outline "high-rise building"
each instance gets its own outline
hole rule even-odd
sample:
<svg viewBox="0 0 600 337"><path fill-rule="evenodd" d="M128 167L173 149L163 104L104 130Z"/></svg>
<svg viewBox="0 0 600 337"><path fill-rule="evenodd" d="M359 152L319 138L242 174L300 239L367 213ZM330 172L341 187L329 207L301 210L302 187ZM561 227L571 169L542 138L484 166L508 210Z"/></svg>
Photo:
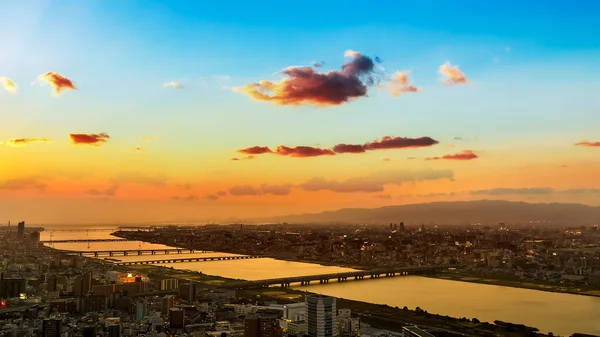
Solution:
<svg viewBox="0 0 600 337"><path fill-rule="evenodd" d="M91 272L87 272L80 276L75 278L75 279L73 283L73 295L76 296L80 296L88 294L91 290L92 286L92 274Z"/></svg>
<svg viewBox="0 0 600 337"><path fill-rule="evenodd" d="M172 295L167 295L163 297L162 302L162 308L161 312L163 316L169 316L170 309L174 307L174 301L175 297Z"/></svg>
<svg viewBox="0 0 600 337"><path fill-rule="evenodd" d="M42 337L57 337L61 336L61 330L62 324L61 320L55 319L46 319L43 321L42 330Z"/></svg>
<svg viewBox="0 0 600 337"><path fill-rule="evenodd" d="M175 290L179 289L179 280L177 279L163 279L162 281L161 279L160 290Z"/></svg>
<svg viewBox="0 0 600 337"><path fill-rule="evenodd" d="M195 301L196 297L196 285L193 283L184 283L179 285L179 295L180 299L185 300L183 301L191 302Z"/></svg>
<svg viewBox="0 0 600 337"><path fill-rule="evenodd" d="M5 279L2 274L0 277L0 298L16 298L20 296L20 294L25 293L26 289L26 279Z"/></svg>
<svg viewBox="0 0 600 337"><path fill-rule="evenodd" d="M402 336L405 337L434 337L433 335L421 329L420 329L416 326L404 326L402 329Z"/></svg>
<svg viewBox="0 0 600 337"><path fill-rule="evenodd" d="M244 323L244 337L281 337L282 331L278 321L277 316L273 315L258 315L252 314L246 316Z"/></svg>
<svg viewBox="0 0 600 337"><path fill-rule="evenodd" d="M307 308L308 334L311 337L335 337L338 333L336 326L336 298L320 295L307 295L305 298Z"/></svg>
<svg viewBox="0 0 600 337"><path fill-rule="evenodd" d="M96 337L96 327L94 326L88 326L83 328L83 337Z"/></svg>
<svg viewBox="0 0 600 337"><path fill-rule="evenodd" d="M34 232L32 232L29 236L29 240L32 248L36 248L39 246L40 240L40 233L36 231Z"/></svg>
<svg viewBox="0 0 600 337"><path fill-rule="evenodd" d="M337 317L337 327L339 332L339 336L343 337L348 336L356 336L360 328L360 322L359 318L351 318L351 309L339 309Z"/></svg>
<svg viewBox="0 0 600 337"><path fill-rule="evenodd" d="M24 235L25 227L25 223L26 222L22 221L18 223L17 234L19 237L23 237Z"/></svg>
<svg viewBox="0 0 600 337"><path fill-rule="evenodd" d="M142 301L137 302L136 307L136 319L137 321L141 321L148 313L148 303L147 299L145 299Z"/></svg>
<svg viewBox="0 0 600 337"><path fill-rule="evenodd" d="M121 325L119 324L111 324L107 326L108 333L108 337L120 337L121 333Z"/></svg>
<svg viewBox="0 0 600 337"><path fill-rule="evenodd" d="M174 329L183 328L184 326L184 310L180 308L171 308L169 312L169 327Z"/></svg>

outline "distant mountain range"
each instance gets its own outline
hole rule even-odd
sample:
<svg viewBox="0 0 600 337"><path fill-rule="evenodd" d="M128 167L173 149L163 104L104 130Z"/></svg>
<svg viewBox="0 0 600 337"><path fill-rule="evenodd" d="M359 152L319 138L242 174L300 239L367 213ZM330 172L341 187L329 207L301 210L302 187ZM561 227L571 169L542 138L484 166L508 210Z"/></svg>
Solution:
<svg viewBox="0 0 600 337"><path fill-rule="evenodd" d="M384 207L371 209L363 208L350 208L311 214L303 214L264 218L255 220L262 222L317 223L396 223L403 222L407 224L455 224L478 223L489 225L497 224L502 222L507 224L522 223L533 221L542 221L554 223L564 223L572 225L591 225L600 224L600 207L596 207L579 204L551 203L536 203L514 202L494 200L481 200L479 201L453 202L438 202Z"/></svg>

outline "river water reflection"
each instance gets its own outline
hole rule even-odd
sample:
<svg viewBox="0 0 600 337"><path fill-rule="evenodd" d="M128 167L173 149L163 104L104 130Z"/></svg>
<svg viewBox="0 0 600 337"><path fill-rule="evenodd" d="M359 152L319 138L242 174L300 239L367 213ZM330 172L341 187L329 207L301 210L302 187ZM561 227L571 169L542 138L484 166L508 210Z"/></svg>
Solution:
<svg viewBox="0 0 600 337"><path fill-rule="evenodd" d="M567 336L575 332L600 335L600 298L480 284L413 276L397 277L339 283L333 281L325 285L315 284L297 288L309 291L337 297L393 306L413 308L419 307L429 312L456 317L477 318L482 321L500 320L537 327L543 332L550 332ZM266 258L258 259L160 264L178 269L200 271L207 274L239 279L256 280L291 276L314 275L347 271L351 269L285 261ZM139 242L89 243L81 243L54 244L54 248L74 250L160 249L168 246ZM55 232L52 236L52 240L79 239L94 239L111 238L109 230L100 232ZM125 261L138 261L162 258L166 255L118 256L113 257ZM210 252L206 253L185 254L185 256L225 256L234 254ZM42 232L42 240L49 240L51 231ZM180 255L170 254L168 258L176 258Z"/></svg>

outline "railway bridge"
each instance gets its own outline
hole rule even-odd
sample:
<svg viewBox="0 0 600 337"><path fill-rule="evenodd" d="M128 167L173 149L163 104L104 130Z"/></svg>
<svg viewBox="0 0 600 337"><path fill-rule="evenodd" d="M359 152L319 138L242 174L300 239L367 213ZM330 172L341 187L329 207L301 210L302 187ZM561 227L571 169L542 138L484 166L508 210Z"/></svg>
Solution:
<svg viewBox="0 0 600 337"><path fill-rule="evenodd" d="M49 240L41 241L39 242L45 244L66 243L89 243L110 242L118 242L133 241L137 241L135 240L123 239L119 238L117 239L78 239L56 240Z"/></svg>
<svg viewBox="0 0 600 337"><path fill-rule="evenodd" d="M172 253L175 254L183 254L204 253L209 252L204 250L199 250L179 248L164 248L160 249L135 249L113 250L84 251L66 251L67 253L72 255L87 256L92 256L96 257L103 256L111 256L146 255L156 255L163 254L167 255Z"/></svg>
<svg viewBox="0 0 600 337"><path fill-rule="evenodd" d="M224 256L202 257L190 257L186 258L166 259L152 260L138 261L118 262L114 264L119 265L126 266L131 265L136 265L159 264L172 263L195 262L216 261L235 260L250 259L254 259L263 258L263 256L255 255L241 255L237 256Z"/></svg>

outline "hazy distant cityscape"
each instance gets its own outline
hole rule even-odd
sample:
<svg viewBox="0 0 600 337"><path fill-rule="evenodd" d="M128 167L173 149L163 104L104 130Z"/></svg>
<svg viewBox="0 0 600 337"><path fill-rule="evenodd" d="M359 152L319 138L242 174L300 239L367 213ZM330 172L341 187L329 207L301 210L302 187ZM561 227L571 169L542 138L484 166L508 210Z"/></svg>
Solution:
<svg viewBox="0 0 600 337"><path fill-rule="evenodd" d="M598 333L594 325L570 323L568 317L558 324L560 331L551 331L545 326L527 326L527 321L484 320L479 317L452 317L420 307L386 306L344 298L310 293L313 286L335 289L334 284L362 284L362 288L387 280L418 279L502 287L509 289L525 288L541 293L566 293L572 296L600 299L600 232L597 226L542 226L538 224L444 225L407 224L399 221L394 223L341 225L291 224L209 224L193 226L123 226L119 228L80 229L76 227L46 228L27 226L23 222L0 229L2 248L0 291L0 336L178 336L253 337L413 336L529 336L538 335L591 336ZM251 261L267 263L275 270L272 277L249 275L240 277L226 266L254 269ZM211 265L220 264L225 268L220 274L202 272ZM279 270L278 263L292 263L297 270ZM323 269L305 269L313 264Z"/></svg>

